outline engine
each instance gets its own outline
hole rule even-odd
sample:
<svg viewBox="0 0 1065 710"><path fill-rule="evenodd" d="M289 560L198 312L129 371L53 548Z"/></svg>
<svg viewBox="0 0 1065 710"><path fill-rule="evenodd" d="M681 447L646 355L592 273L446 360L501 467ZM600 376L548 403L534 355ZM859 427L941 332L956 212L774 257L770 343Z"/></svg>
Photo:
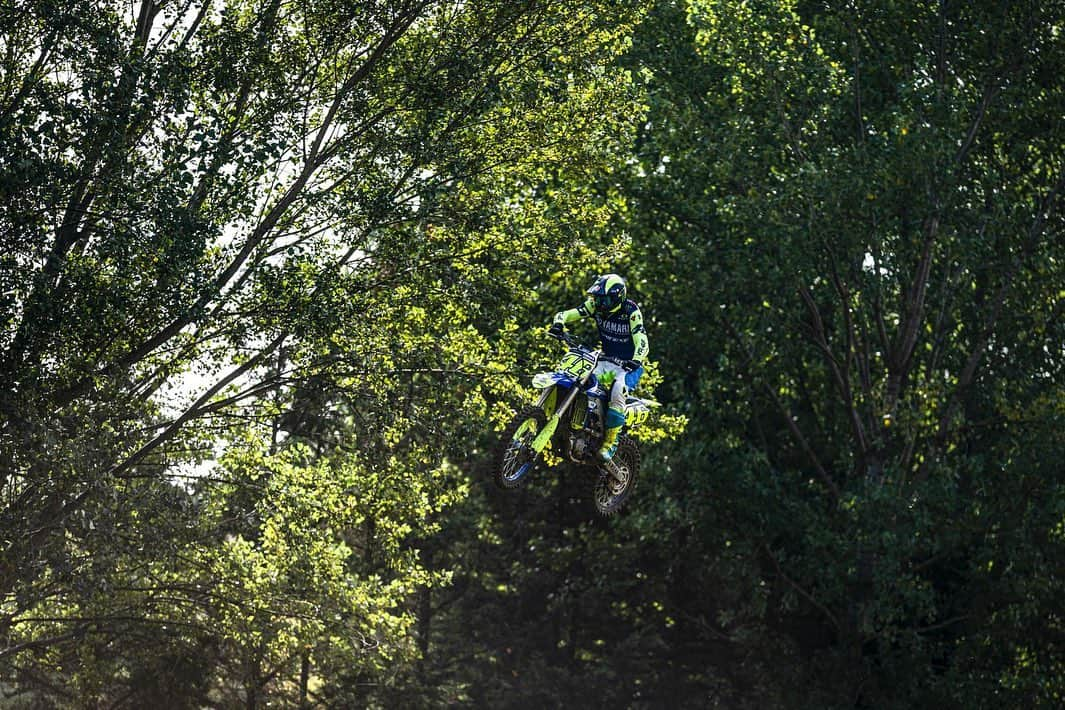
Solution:
<svg viewBox="0 0 1065 710"><path fill-rule="evenodd" d="M571 436L569 453L571 460L577 463L586 463L594 457L596 450L590 437L586 431L580 433L576 433Z"/></svg>

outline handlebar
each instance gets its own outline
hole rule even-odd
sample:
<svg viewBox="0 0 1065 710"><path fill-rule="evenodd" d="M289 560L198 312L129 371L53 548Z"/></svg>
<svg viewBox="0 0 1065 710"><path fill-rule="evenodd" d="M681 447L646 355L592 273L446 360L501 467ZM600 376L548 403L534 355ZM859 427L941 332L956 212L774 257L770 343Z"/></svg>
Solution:
<svg viewBox="0 0 1065 710"><path fill-rule="evenodd" d="M560 333L555 333L548 331L548 335L565 343L571 347L578 348L590 352L594 351L589 348L568 333L564 331ZM607 361L623 367L626 360L609 356L599 350L598 359Z"/></svg>
<svg viewBox="0 0 1065 710"><path fill-rule="evenodd" d="M549 336L562 341L568 345L588 350L591 350L585 346L572 336L564 331L557 333L548 331Z"/></svg>

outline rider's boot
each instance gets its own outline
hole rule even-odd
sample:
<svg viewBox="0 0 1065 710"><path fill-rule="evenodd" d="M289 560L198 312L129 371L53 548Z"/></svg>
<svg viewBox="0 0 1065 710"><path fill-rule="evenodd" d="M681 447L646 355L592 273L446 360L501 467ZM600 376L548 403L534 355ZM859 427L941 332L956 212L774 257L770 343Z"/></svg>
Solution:
<svg viewBox="0 0 1065 710"><path fill-rule="evenodd" d="M605 462L611 460L616 452L618 436L625 421L624 413L609 407L606 412L604 435L602 444L598 453L601 460Z"/></svg>

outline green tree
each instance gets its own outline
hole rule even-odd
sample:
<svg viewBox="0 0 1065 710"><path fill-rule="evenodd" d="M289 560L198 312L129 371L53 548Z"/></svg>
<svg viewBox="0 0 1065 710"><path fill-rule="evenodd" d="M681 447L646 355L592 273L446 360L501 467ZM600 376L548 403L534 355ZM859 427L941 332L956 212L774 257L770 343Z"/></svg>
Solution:
<svg viewBox="0 0 1065 710"><path fill-rule="evenodd" d="M272 699L309 703L313 689L340 704L356 698L360 673L386 683L418 651L409 639L417 590L442 578L418 562L411 544L432 534L432 516L464 489L447 461L465 456L464 437L487 426L491 398L514 387L508 371L517 346L492 342L516 294L507 281L602 226L602 207L589 191L547 195L563 176L593 173L637 113L617 72L605 65L622 47L633 8L611 3L396 1L352 4L257 2L123 4L4 3L4 70L0 90L2 288L0 440L2 634L6 676L24 690L63 704L146 703L185 683L183 702L257 705ZM229 450L219 469L187 468L211 457L218 442ZM201 661L155 674L166 657Z"/></svg>
<svg viewBox="0 0 1065 710"><path fill-rule="evenodd" d="M808 706L910 707L939 701L969 707L1015 702L1055 706L1062 692L1061 648L1051 628L1018 643L1008 622L1052 613L1042 589L1060 590L1060 539L1047 533L1060 506L1060 471L1019 453L1058 445L1062 391L1060 195L1065 168L1060 121L1061 82L1049 79L1062 64L1059 4L1029 3L738 3L659 3L631 57L645 68L650 114L628 190L637 271L659 306L659 338L676 397L692 420L688 440L672 449L651 526L678 500L694 535L668 561L710 557L695 579L744 591L698 604L680 599L676 613L707 624L693 653L720 654L726 689L716 691L712 672L695 676L703 693L746 687L744 667L761 666L785 679L760 705L799 703L782 691L785 683L800 683ZM1029 560L1013 583L988 572L1006 559ZM1017 491L1040 490L1040 502L1019 503Z"/></svg>

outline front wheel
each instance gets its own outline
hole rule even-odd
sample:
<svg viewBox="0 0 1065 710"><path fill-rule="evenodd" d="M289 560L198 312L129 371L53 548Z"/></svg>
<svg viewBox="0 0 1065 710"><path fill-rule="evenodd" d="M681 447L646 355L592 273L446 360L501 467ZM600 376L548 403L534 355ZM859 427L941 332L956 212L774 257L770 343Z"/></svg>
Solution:
<svg viewBox="0 0 1065 710"><path fill-rule="evenodd" d="M519 413L505 429L495 458L494 479L497 485L504 489L513 489L522 485L535 465L538 455L531 445L536 436L545 426L548 417L540 407L531 406Z"/></svg>
<svg viewBox="0 0 1065 710"><path fill-rule="evenodd" d="M604 517L614 515L624 506L636 485L640 464L640 453L636 441L627 436L621 436L618 441L618 447L611 462L612 466L600 466L593 488L593 500L597 512Z"/></svg>

